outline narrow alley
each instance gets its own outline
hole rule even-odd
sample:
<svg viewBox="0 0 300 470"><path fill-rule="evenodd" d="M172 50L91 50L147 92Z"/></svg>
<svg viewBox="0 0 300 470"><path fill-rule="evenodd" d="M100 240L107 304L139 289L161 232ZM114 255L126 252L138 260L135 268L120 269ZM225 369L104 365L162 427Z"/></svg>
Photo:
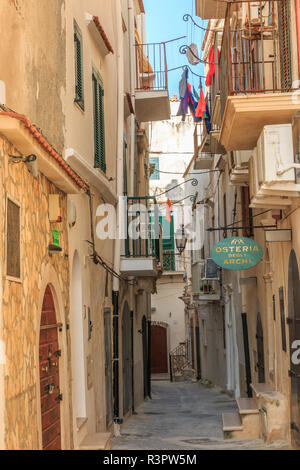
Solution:
<svg viewBox="0 0 300 470"><path fill-rule="evenodd" d="M234 400L227 395L214 388L212 389L202 385L198 382L191 383L177 382L173 383L166 381L152 381L152 398L144 402L135 413L121 428L121 436L113 438L111 442L112 450L249 450L287 450L291 448L284 442L277 442L267 446L262 440L244 440L240 441L224 440L222 430L222 412L235 412L237 408Z"/></svg>

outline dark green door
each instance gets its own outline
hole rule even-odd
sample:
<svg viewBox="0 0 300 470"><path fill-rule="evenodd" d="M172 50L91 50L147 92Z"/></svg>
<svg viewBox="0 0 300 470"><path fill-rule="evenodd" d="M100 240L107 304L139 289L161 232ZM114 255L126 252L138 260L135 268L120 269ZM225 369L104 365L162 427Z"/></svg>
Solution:
<svg viewBox="0 0 300 470"><path fill-rule="evenodd" d="M159 221L162 227L162 231L163 253L163 267L165 271L175 271L175 251L174 230L174 220L172 215L170 223L164 216L160 216Z"/></svg>

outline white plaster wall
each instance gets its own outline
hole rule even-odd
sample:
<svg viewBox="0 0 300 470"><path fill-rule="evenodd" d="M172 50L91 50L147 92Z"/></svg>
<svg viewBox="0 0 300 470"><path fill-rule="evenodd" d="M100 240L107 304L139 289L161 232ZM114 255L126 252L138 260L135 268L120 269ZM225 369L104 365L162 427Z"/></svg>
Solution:
<svg viewBox="0 0 300 470"><path fill-rule="evenodd" d="M185 284L182 279L180 280L171 280L167 276L163 276L158 282L157 287L157 294L152 296L152 306L151 318L152 322L166 322L169 326L169 345L170 351L179 345L179 343L185 341L185 323L184 302L178 298L182 295Z"/></svg>

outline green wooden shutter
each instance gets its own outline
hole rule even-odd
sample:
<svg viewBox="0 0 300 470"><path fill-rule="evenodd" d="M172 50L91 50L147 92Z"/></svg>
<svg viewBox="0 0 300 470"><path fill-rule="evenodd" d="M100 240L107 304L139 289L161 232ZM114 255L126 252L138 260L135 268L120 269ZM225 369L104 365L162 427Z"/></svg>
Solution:
<svg viewBox="0 0 300 470"><path fill-rule="evenodd" d="M162 232L163 254L163 267L165 271L175 271L175 249L174 228L174 220L172 215L171 218L171 224L164 216L160 216L159 221L162 227Z"/></svg>
<svg viewBox="0 0 300 470"><path fill-rule="evenodd" d="M95 168L99 168L105 172L106 170L105 145L105 129L104 106L104 90L100 82L97 78L95 74L93 74L93 88L94 110L94 145L95 151L94 164Z"/></svg>
<svg viewBox="0 0 300 470"><path fill-rule="evenodd" d="M106 169L105 148L105 128L104 107L104 90L100 84L99 85L99 100L100 122L100 167L105 173Z"/></svg>
<svg viewBox="0 0 300 470"><path fill-rule="evenodd" d="M83 70L82 47L82 39L80 31L76 23L74 25L75 30L74 33L74 42L75 64L75 102L84 110L84 98L83 75Z"/></svg>

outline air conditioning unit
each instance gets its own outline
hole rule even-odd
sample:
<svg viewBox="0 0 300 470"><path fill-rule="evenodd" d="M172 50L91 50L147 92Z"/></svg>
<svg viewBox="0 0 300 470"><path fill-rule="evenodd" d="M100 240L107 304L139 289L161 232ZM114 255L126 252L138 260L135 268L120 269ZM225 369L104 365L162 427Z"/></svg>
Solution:
<svg viewBox="0 0 300 470"><path fill-rule="evenodd" d="M265 126L257 142L257 146L253 151L249 162L251 207L270 207L280 209L290 206L292 202L292 198L299 197L300 189L300 185L296 184L295 175L295 169L293 145L292 132L292 128L291 124L277 125Z"/></svg>
<svg viewBox="0 0 300 470"><path fill-rule="evenodd" d="M228 158L228 163L230 171L230 184L237 186L248 186L249 182L248 162L251 155L250 149L245 151L236 151L228 152L227 156Z"/></svg>
<svg viewBox="0 0 300 470"><path fill-rule="evenodd" d="M199 295L200 293L200 288L203 275L203 261L201 261L194 263L192 266L192 287L193 295Z"/></svg>

